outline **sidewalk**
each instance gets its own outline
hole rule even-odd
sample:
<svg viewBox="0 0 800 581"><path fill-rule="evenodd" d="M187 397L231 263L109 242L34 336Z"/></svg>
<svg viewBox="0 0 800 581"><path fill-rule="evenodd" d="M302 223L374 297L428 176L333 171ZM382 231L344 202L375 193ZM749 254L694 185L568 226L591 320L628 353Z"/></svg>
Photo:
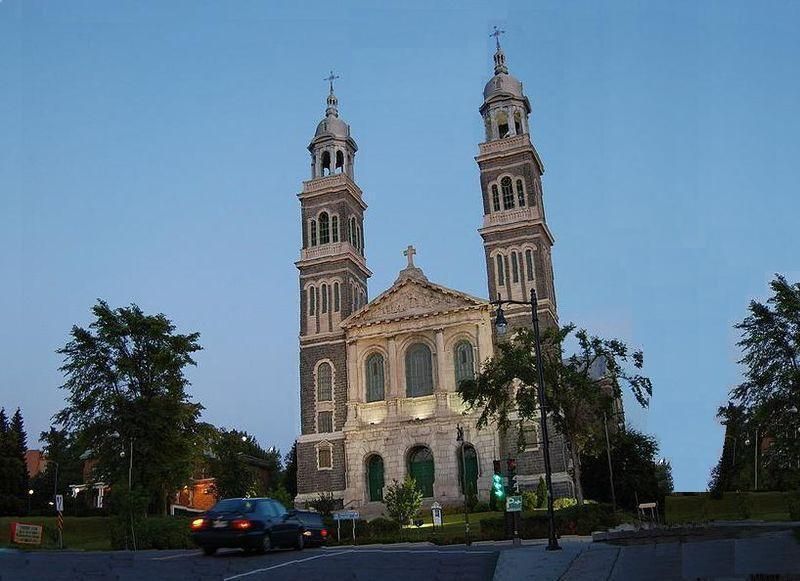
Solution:
<svg viewBox="0 0 800 581"><path fill-rule="evenodd" d="M495 570L494 581L594 581L600 579L623 581L649 580L712 579L717 578L746 580L750 575L800 575L800 544L787 530L753 538L616 546L599 543L588 543L569 539L560 541L563 551L545 551L545 545L527 546L517 549L502 550Z"/></svg>

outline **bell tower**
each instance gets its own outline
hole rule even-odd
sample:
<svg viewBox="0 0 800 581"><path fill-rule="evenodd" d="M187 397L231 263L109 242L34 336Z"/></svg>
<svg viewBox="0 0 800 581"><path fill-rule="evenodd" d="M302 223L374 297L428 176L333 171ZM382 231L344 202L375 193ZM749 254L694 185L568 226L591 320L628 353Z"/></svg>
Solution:
<svg viewBox="0 0 800 581"><path fill-rule="evenodd" d="M345 334L339 323L368 302L367 281L371 274L366 264L364 236L364 214L367 208L361 191L354 181L355 154L358 148L350 133L350 126L340 118L333 83L338 77L332 74L325 80L331 83L324 117L319 123L308 147L311 158L311 176L299 192L302 240L299 261L300 311L299 315L301 435L298 439L298 502L313 499L320 490L333 492L335 498L342 498L345 487L344 439L342 428L346 419L348 384Z"/></svg>
<svg viewBox="0 0 800 581"><path fill-rule="evenodd" d="M494 56L494 75L485 85L483 103L479 110L484 120L485 142L479 144L479 154L475 159L479 166L484 213L483 224L479 231L484 243L489 295L492 300L499 296L504 299L529 300L531 287L536 287L542 327L558 324L551 255L554 239L546 223L541 180L544 169L541 159L531 141L529 121L531 106L520 81L510 74L499 39L503 31L495 29L496 49ZM508 306L506 313L510 326L529 326L530 312L525 306Z"/></svg>

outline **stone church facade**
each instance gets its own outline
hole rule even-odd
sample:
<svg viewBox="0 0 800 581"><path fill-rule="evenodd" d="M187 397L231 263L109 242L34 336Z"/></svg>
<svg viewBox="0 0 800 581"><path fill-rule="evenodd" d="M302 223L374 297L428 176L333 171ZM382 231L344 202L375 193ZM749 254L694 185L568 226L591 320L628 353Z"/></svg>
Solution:
<svg viewBox="0 0 800 581"><path fill-rule="evenodd" d="M463 502L464 482L468 493L487 501L495 459L516 458L520 485L534 488L544 471L537 421L501 435L492 427L476 430L478 411L466 409L455 389L459 381L473 377L499 340L493 328L493 309L488 301L433 283L414 263L414 247L405 250L408 262L391 287L370 302L367 281L371 275L364 252L364 219L367 206L353 176L357 146L347 124L340 118L331 80L326 112L308 148L311 155L311 179L304 182L300 195L303 242L298 266L300 282L300 381L301 433L298 439L298 506L328 492L344 506L379 514L386 484L413 475L427 500L448 504ZM530 104L519 81L509 73L498 42L493 76L486 85L481 109L487 140L479 145L478 161L484 216L480 233L484 242L488 296L526 300L533 286L537 292L542 326L558 324L551 255L553 240L545 219L541 179L544 168L529 135ZM573 494L564 439L551 429L551 454L556 494ZM510 326L530 326L530 310L524 306L505 310ZM456 439L459 424L464 430L464 453Z"/></svg>

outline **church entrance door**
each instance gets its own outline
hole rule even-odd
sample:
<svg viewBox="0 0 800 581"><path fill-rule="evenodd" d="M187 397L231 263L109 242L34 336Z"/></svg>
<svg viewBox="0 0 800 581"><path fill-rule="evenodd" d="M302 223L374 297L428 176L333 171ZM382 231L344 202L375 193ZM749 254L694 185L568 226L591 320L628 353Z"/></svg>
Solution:
<svg viewBox="0 0 800 581"><path fill-rule="evenodd" d="M424 497L433 497L433 485L435 477L433 456L429 448L421 446L412 450L409 456L409 472L411 476L416 481L417 487L422 493Z"/></svg>
<svg viewBox="0 0 800 581"><path fill-rule="evenodd" d="M384 474L383 460L379 455L374 455L369 458L367 465L367 472L369 496L369 501L383 501Z"/></svg>

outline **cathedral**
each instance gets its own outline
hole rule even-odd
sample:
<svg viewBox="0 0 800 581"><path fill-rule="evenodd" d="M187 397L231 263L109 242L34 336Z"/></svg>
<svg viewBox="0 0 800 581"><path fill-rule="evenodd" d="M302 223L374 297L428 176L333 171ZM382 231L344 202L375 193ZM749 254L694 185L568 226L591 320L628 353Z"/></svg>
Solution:
<svg viewBox="0 0 800 581"><path fill-rule="evenodd" d="M370 301L367 282L371 274L365 256L364 223L367 205L353 175L357 145L339 112L332 76L326 111L309 146L311 160L310 177L299 194L302 222L302 248L298 262L300 290L300 389L301 433L297 440L298 482L297 506L316 499L320 493L332 494L341 506L361 510L364 515L380 514L386 485L413 475L426 500L444 505L463 502L464 492L487 501L493 474L493 460L515 457L520 487L534 488L545 471L537 421L508 431L504 438L493 426L476 430L478 412L466 409L455 388L461 380L474 377L500 340L493 327L493 309L487 300L436 284L414 263L415 248L409 246L404 253L408 261L391 287ZM554 239L546 223L541 180L544 168L529 135L531 106L520 81L510 74L499 41L494 58L494 74L485 85L480 113L485 127L485 141L479 144L477 158L483 207L483 224L479 231L484 243L488 296L527 301L531 287L537 290L540 320L544 327L558 324L551 255ZM550 429L550 451L556 495L573 495L568 455L563 437ZM530 309L523 305L504 309L510 327L530 325ZM463 426L464 451L457 439L458 425Z"/></svg>

